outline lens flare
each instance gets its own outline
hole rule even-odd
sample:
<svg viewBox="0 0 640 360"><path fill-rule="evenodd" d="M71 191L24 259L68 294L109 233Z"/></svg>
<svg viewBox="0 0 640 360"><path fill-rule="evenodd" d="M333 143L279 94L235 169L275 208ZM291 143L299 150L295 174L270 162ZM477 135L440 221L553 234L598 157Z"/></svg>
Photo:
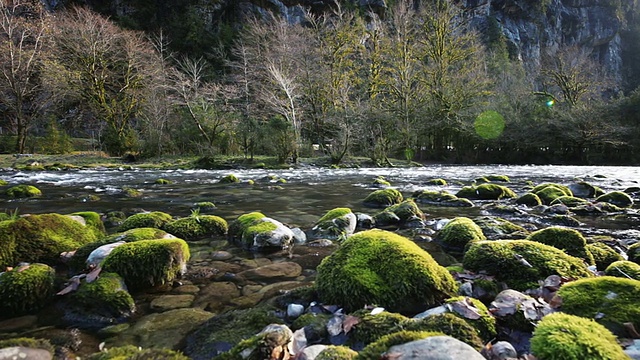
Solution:
<svg viewBox="0 0 640 360"><path fill-rule="evenodd" d="M553 99L548 100L546 103L545 103L547 107L552 107L555 103Z"/></svg>
<svg viewBox="0 0 640 360"><path fill-rule="evenodd" d="M491 110L489 111L485 111L478 115L474 123L474 127L477 134L481 137L485 139L493 139L499 137L502 133L504 129L505 125L505 121L503 116L496 111Z"/></svg>

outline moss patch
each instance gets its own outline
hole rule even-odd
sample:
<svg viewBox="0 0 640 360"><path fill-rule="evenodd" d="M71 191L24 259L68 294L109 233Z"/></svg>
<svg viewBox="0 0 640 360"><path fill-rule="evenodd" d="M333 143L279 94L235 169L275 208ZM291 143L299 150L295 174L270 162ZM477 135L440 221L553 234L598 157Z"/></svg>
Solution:
<svg viewBox="0 0 640 360"><path fill-rule="evenodd" d="M438 332L422 331L398 331L384 336L372 343L367 345L358 355L357 359L362 360L377 360L381 359L383 354L391 347L397 345L404 344L411 341L420 340L432 336L444 335Z"/></svg>
<svg viewBox="0 0 640 360"><path fill-rule="evenodd" d="M608 267L612 263L616 261L624 260L624 258L615 250L609 246L604 243L600 242L594 242L596 243L587 244L586 247L587 251L591 254L594 259L595 265L598 270L602 271Z"/></svg>
<svg viewBox="0 0 640 360"><path fill-rule="evenodd" d="M470 324L464 319L452 313L445 313L443 314L434 315L420 319L410 319L400 325L400 329L408 331L420 331L439 332L448 335L466 343L479 351L485 343L478 334L478 330Z"/></svg>
<svg viewBox="0 0 640 360"><path fill-rule="evenodd" d="M54 291L54 285L55 273L54 269L47 265L43 264L30 264L32 265L21 266L0 275L0 313L0 317L12 316L16 316L36 311L40 309L52 299Z"/></svg>
<svg viewBox="0 0 640 360"><path fill-rule="evenodd" d="M617 206L621 208L627 208L633 206L633 201L631 197L625 193L620 191L613 191L600 196L596 198L596 202L606 202Z"/></svg>
<svg viewBox="0 0 640 360"><path fill-rule="evenodd" d="M528 235L528 231L524 228L500 217L488 216L473 218L473 222L479 226L482 230L482 232L487 238L494 239L499 239L507 237L511 238L516 236L521 238Z"/></svg>
<svg viewBox="0 0 640 360"><path fill-rule="evenodd" d="M477 330L478 336L486 342L488 342L495 338L496 334L496 320L489 312L487 308L480 300L469 297L460 296L448 299L444 302L450 307L453 314L463 319ZM477 319L471 319L465 316L467 307L473 309L473 311L481 316ZM461 303L464 306L456 306Z"/></svg>
<svg viewBox="0 0 640 360"><path fill-rule="evenodd" d="M591 272L587 269L582 260L568 255L559 249L543 244L525 240L499 240L497 241L486 241L475 243L465 254L463 260L464 268L476 272L485 271L488 275L493 275L500 281L504 282L513 289L522 291L539 286L538 281L543 280L550 275L556 274L570 278L579 278L592 276Z"/></svg>
<svg viewBox="0 0 640 360"><path fill-rule="evenodd" d="M569 359L584 360L620 360L629 358L617 343L614 335L602 326L588 319L561 313L555 313L546 316L541 320L533 334L531 341L531 351L537 358L547 360L565 360Z"/></svg>
<svg viewBox="0 0 640 360"><path fill-rule="evenodd" d="M408 199L398 204L387 207L384 211L393 213L399 218L401 222L406 222L410 221L414 219L424 219L425 217L424 213L420 209L417 205L412 199Z"/></svg>
<svg viewBox="0 0 640 360"><path fill-rule="evenodd" d="M457 197L470 199L475 200L498 200L504 198L515 198L516 194L510 189L504 186L496 184L487 183L476 186L468 186L464 187L456 193Z"/></svg>
<svg viewBox="0 0 640 360"><path fill-rule="evenodd" d="M605 275L624 278L628 278L636 280L640 280L640 265L630 261L626 261L617 261L609 265L605 270Z"/></svg>
<svg viewBox="0 0 640 360"><path fill-rule="evenodd" d="M85 212L76 212L70 215L81 216L85 220L87 228L94 232L96 238L100 238L106 235L106 230L103 222L99 213L90 211Z"/></svg>
<svg viewBox="0 0 640 360"><path fill-rule="evenodd" d="M237 176L233 174L229 174L229 175L224 176L219 182L223 184L238 183L240 182L240 180Z"/></svg>
<svg viewBox="0 0 640 360"><path fill-rule="evenodd" d="M346 360L355 359L358 354L357 352L345 346L336 346L330 345L321 352L315 358L315 360Z"/></svg>
<svg viewBox="0 0 640 360"><path fill-rule="evenodd" d="M479 241L486 240L486 238L481 229L473 220L465 217L457 217L446 224L437 234L437 240L445 250L459 255L462 254L467 244Z"/></svg>
<svg viewBox="0 0 640 360"><path fill-rule="evenodd" d="M516 204L530 206L530 207L537 206L542 204L542 201L539 196L533 193L526 193L518 198L516 201Z"/></svg>
<svg viewBox="0 0 640 360"><path fill-rule="evenodd" d="M384 311L380 313L373 315L370 310L366 310L362 309L350 314L359 318L360 318L360 322L355 325L352 338L355 342L361 342L365 344L371 343L377 340L381 337L390 333L401 324L409 320L406 316L396 313L392 313Z"/></svg>
<svg viewBox="0 0 640 360"><path fill-rule="evenodd" d="M265 215L259 212L253 212L241 215L229 225L228 234L230 238L241 238L244 231L250 226L256 224L266 217Z"/></svg>
<svg viewBox="0 0 640 360"><path fill-rule="evenodd" d="M371 193L364 199L363 204L369 207L386 207L397 204L401 203L403 200L403 196L397 189L387 189L377 190Z"/></svg>
<svg viewBox="0 0 640 360"><path fill-rule="evenodd" d="M425 183L426 185L437 186L447 186L448 184L446 180L439 178L435 178L437 179L431 179L426 181Z"/></svg>
<svg viewBox="0 0 640 360"><path fill-rule="evenodd" d="M331 255L323 260L317 269L318 273L316 283L318 294L325 303L340 304L349 310L362 308L365 304L382 306L394 312L418 312L443 300L456 293L457 285L448 271L436 263L430 255L408 239L390 232L379 230L370 230L355 234L343 242L341 246Z"/></svg>
<svg viewBox="0 0 640 360"><path fill-rule="evenodd" d="M5 191L6 195L11 198L21 198L38 197L42 195L41 190L34 186L22 184L11 187Z"/></svg>
<svg viewBox="0 0 640 360"><path fill-rule="evenodd" d="M147 360L151 359L158 360L186 360L190 359L179 352L167 349L144 349L131 345L112 348L102 352L90 355L87 359L92 360Z"/></svg>
<svg viewBox="0 0 640 360"><path fill-rule="evenodd" d="M227 221L220 217L212 215L191 215L193 216L179 219L168 223L162 228L166 231L180 238L187 240L195 240L203 237L220 236L227 234L228 226Z"/></svg>
<svg viewBox="0 0 640 360"><path fill-rule="evenodd" d="M581 198L570 196L562 196L553 200L550 204L551 205L561 204L565 205L569 207L574 207L588 203L587 202L587 200Z"/></svg>
<svg viewBox="0 0 640 360"><path fill-rule="evenodd" d="M121 232L136 228L156 228L161 229L168 223L173 220L170 214L162 212L156 211L157 212L141 213L132 215L127 218L120 226L118 230Z"/></svg>
<svg viewBox="0 0 640 360"><path fill-rule="evenodd" d="M533 241L549 245L562 250L569 255L583 259L590 265L595 264L592 254L586 249L586 240L583 235L579 232L577 230L563 227L549 227L533 232L525 240Z"/></svg>
<svg viewBox="0 0 640 360"><path fill-rule="evenodd" d="M19 346L23 347L32 348L42 349L54 354L55 350L54 346L48 340L44 339L38 339L23 337L17 338L2 340L0 340L0 349Z"/></svg>
<svg viewBox="0 0 640 360"><path fill-rule="evenodd" d="M630 245L627 252L628 258L628 260L634 262L638 264L640 264L640 242Z"/></svg>
<svg viewBox="0 0 640 360"><path fill-rule="evenodd" d="M124 281L118 274L102 272L98 279L90 283L83 282L76 292L72 294L73 301L83 307L83 308L100 315L109 317L123 315L132 313L135 309L135 304L133 299L124 286Z"/></svg>
<svg viewBox="0 0 640 360"><path fill-rule="evenodd" d="M552 203L556 199L565 196L573 196L571 190L567 187L563 185L550 183L541 184L533 188L531 192L537 195L541 199L542 203L548 205Z"/></svg>

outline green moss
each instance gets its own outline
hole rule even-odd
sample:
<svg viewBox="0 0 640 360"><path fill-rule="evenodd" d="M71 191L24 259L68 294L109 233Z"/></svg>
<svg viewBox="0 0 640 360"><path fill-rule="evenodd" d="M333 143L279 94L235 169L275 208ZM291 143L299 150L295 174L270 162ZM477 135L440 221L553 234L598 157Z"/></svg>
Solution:
<svg viewBox="0 0 640 360"><path fill-rule="evenodd" d="M457 217L446 224L438 233L436 237L438 241L444 249L455 254L462 254L467 244L479 241L486 240L486 238L481 229L473 220L465 217Z"/></svg>
<svg viewBox="0 0 640 360"><path fill-rule="evenodd" d="M195 209L199 209L203 211L208 211L212 210L216 208L215 204L212 202L208 202L204 201L206 202L198 202L193 205L193 206Z"/></svg>
<svg viewBox="0 0 640 360"><path fill-rule="evenodd" d="M542 201L539 196L533 193L526 193L518 198L516 201L517 204L522 205L531 206L529 207L537 206L542 204Z"/></svg>
<svg viewBox="0 0 640 360"><path fill-rule="evenodd" d="M545 183L537 185L533 188L531 192L535 193L548 187L554 187L559 189L567 196L573 196L573 194L570 189L570 188L564 185L555 183Z"/></svg>
<svg viewBox="0 0 640 360"><path fill-rule="evenodd" d="M623 261L617 261L609 265L605 270L605 275L610 276L626 278L640 280L640 265L630 261Z"/></svg>
<svg viewBox="0 0 640 360"><path fill-rule="evenodd" d="M546 183L537 186L533 188L531 192L537 195L541 199L542 203L548 205L556 199L560 197L567 196L573 196L571 190L567 187L563 185L558 184Z"/></svg>
<svg viewBox="0 0 640 360"><path fill-rule="evenodd" d="M233 238L242 237L242 233L250 226L255 224L259 222L267 216L259 212L252 212L250 213L241 215L229 225L228 231L229 237Z"/></svg>
<svg viewBox="0 0 640 360"><path fill-rule="evenodd" d="M87 226L90 230L94 232L96 238L102 237L106 234L106 230L103 222L102 222L100 214L96 212L88 211L83 212L76 212L70 215L81 216L85 221Z"/></svg>
<svg viewBox="0 0 640 360"><path fill-rule="evenodd" d="M568 255L561 250L544 244L525 240L499 240L478 242L472 245L464 255L463 262L465 269L477 272L483 271L490 275L495 276L497 280L504 282L513 289L521 291L532 288L538 288L538 281L554 274L570 278L578 278L592 276L582 260ZM531 266L527 266L522 260L526 261Z"/></svg>
<svg viewBox="0 0 640 360"><path fill-rule="evenodd" d="M604 202L612 204L622 208L627 208L633 206L633 200L630 196L625 193L621 191L613 191L600 196L596 198L596 202Z"/></svg>
<svg viewBox="0 0 640 360"><path fill-rule="evenodd" d="M444 335L438 332L422 331L398 331L384 336L372 343L367 345L362 351L360 351L356 359L361 360L377 360L381 359L383 354L392 346L404 344L411 341L420 340L432 336Z"/></svg>
<svg viewBox="0 0 640 360"><path fill-rule="evenodd" d="M414 219L424 219L425 217L424 213L420 209L417 205L412 199L408 199L398 204L387 207L384 211L394 213L399 218L401 222L406 222L410 221Z"/></svg>
<svg viewBox="0 0 640 360"><path fill-rule="evenodd" d="M336 346L330 345L321 352L315 358L315 360L346 360L355 359L358 354L357 352L345 346Z"/></svg>
<svg viewBox="0 0 640 360"><path fill-rule="evenodd" d="M90 355L87 359L90 360L152 360L150 359L159 360L186 360L190 359L179 352L167 349L144 349L131 345L112 348L101 352Z"/></svg>
<svg viewBox="0 0 640 360"><path fill-rule="evenodd" d="M340 304L349 310L362 308L365 304L382 306L392 312L421 311L457 293L457 285L448 271L436 263L430 255L408 239L393 233L381 230L369 230L351 236L331 255L325 258L317 268L318 273L316 283L319 296L325 303Z"/></svg>
<svg viewBox="0 0 640 360"><path fill-rule="evenodd" d="M220 217L212 215L196 215L185 218L183 218L167 223L163 228L164 230L180 238L187 240L194 240L205 237L220 236L227 234L228 226L226 220Z"/></svg>
<svg viewBox="0 0 640 360"><path fill-rule="evenodd" d="M38 197L42 195L41 190L34 186L30 185L20 184L22 185L17 185L10 188L6 190L6 195L12 198L17 198Z"/></svg>
<svg viewBox="0 0 640 360"><path fill-rule="evenodd" d="M479 336L486 342L488 342L495 338L496 334L496 320L489 312L486 306L479 300L474 298L462 296L458 296L446 300L445 303L450 305L452 308L452 313L466 321L476 329ZM457 303L465 304L465 307L469 307L475 309L475 312L480 315L480 319L470 319L456 311L457 307L454 305Z"/></svg>
<svg viewBox="0 0 640 360"><path fill-rule="evenodd" d="M591 244L587 244L586 249L591 254L594 259L595 265L598 270L602 271L608 267L612 263L624 259L618 252L609 246L604 243L600 242L596 242Z"/></svg>
<svg viewBox="0 0 640 360"><path fill-rule="evenodd" d="M72 294L74 302L83 306L83 308L91 310L95 313L105 316L112 316L115 314L131 314L135 309L135 304L133 299L124 286L124 281L118 274L102 272L98 279L90 283L83 282L76 292Z"/></svg>
<svg viewBox="0 0 640 360"><path fill-rule="evenodd" d="M162 185L166 185L174 183L170 180L162 178L159 178L154 181L154 184Z"/></svg>
<svg viewBox="0 0 640 360"><path fill-rule="evenodd" d="M0 179L0 186L5 186L9 184L6 180Z"/></svg>
<svg viewBox="0 0 640 360"><path fill-rule="evenodd" d="M409 320L406 316L396 313L391 313L386 311L373 315L372 315L370 310L362 309L350 314L359 318L360 322L355 325L351 339L356 342L361 342L365 344L371 343L377 340L381 337L390 333L401 324Z"/></svg>
<svg viewBox="0 0 640 360"><path fill-rule="evenodd" d="M483 177L490 181L495 182L510 182L510 178L506 175L487 175Z"/></svg>
<svg viewBox="0 0 640 360"><path fill-rule="evenodd" d="M476 186L466 186L456 193L456 196L462 198L482 200L498 200L504 198L515 198L516 194L510 189L504 186L490 183L486 183Z"/></svg>
<svg viewBox="0 0 640 360"><path fill-rule="evenodd" d="M161 240L143 240L124 244L115 248L105 259L102 265L103 271L116 273L123 277L128 287L133 290L159 285L172 281L181 275L190 256L189 248L186 242L180 239L165 239Z"/></svg>
<svg viewBox="0 0 640 360"><path fill-rule="evenodd" d="M410 319L400 324L399 328L408 331L424 331L439 332L448 335L466 343L479 351L485 343L478 334L478 330L466 320L452 313L444 313L430 316L420 319Z"/></svg>
<svg viewBox="0 0 640 360"><path fill-rule="evenodd" d="M320 335L320 337L325 337L327 334L326 325L333 315L326 314L304 313L294 320L290 328L295 331L296 330L306 327L310 329L314 333Z"/></svg>
<svg viewBox="0 0 640 360"><path fill-rule="evenodd" d="M418 190L413 193L412 196L417 202L434 203L446 201L451 201L457 199L455 195L448 192L444 190L440 191L424 190Z"/></svg>
<svg viewBox="0 0 640 360"><path fill-rule="evenodd" d="M550 204L551 205L561 204L565 205L569 207L574 207L588 203L586 202L588 201L584 199L571 196L560 196L552 201Z"/></svg>
<svg viewBox="0 0 640 360"><path fill-rule="evenodd" d="M235 183L239 183L240 182L239 178L235 175L234 174L230 174L225 176L221 179L220 178L220 183L225 184Z"/></svg>
<svg viewBox="0 0 640 360"><path fill-rule="evenodd" d="M437 179L431 179L426 181L425 183L426 185L437 186L447 186L448 184L446 180L439 178L435 178Z"/></svg>
<svg viewBox="0 0 640 360"><path fill-rule="evenodd" d="M30 264L32 265L21 266L0 275L0 313L0 317L8 317L21 315L33 312L38 310L48 303L52 299L54 292L54 285L55 273L54 269L47 265L43 264Z"/></svg>
<svg viewBox="0 0 640 360"><path fill-rule="evenodd" d="M623 323L631 322L636 329L640 328L640 307L637 306L637 302L640 297L640 281L607 276L583 279L564 284L559 290L557 294L562 300L561 311L573 315L594 319L620 337L631 337Z"/></svg>
<svg viewBox="0 0 640 360"><path fill-rule="evenodd" d="M370 207L386 207L397 204L401 203L403 200L403 196L398 190L389 188L390 189L385 189L377 190L371 193L364 199L363 204Z"/></svg>
<svg viewBox="0 0 640 360"><path fill-rule="evenodd" d="M473 218L473 222L479 226L482 230L482 233L487 237L493 239L516 236L521 237L528 235L528 231L524 228L500 217L488 216Z"/></svg>
<svg viewBox="0 0 640 360"><path fill-rule="evenodd" d="M317 221L318 224L338 218L342 217L347 214L352 213L351 209L347 208L336 208L329 211Z"/></svg>
<svg viewBox="0 0 640 360"><path fill-rule="evenodd" d="M70 217L58 214L41 214L22 217L17 219L0 222L0 267L12 266L19 262L41 262L51 264L59 263L61 252L71 251L96 240L94 231L88 231L87 227Z"/></svg>
<svg viewBox="0 0 640 360"><path fill-rule="evenodd" d="M602 326L588 319L561 313L555 313L546 316L541 320L533 334L531 341L531 351L538 358L542 360L620 360L629 359L618 344L614 335Z"/></svg>
<svg viewBox="0 0 640 360"><path fill-rule="evenodd" d="M336 208L329 211L317 221L313 228L314 233L320 236L325 236L331 239L335 238L339 238L350 235L355 229L355 222L351 225L354 227L350 228L350 221L347 216L353 212L348 208ZM354 215L352 219L356 219Z"/></svg>
<svg viewBox="0 0 640 360"><path fill-rule="evenodd" d="M32 348L42 349L54 354L55 348L48 340L44 339L38 339L23 337L17 338L2 340L0 340L0 349L19 346L23 347Z"/></svg>
<svg viewBox="0 0 640 360"><path fill-rule="evenodd" d="M155 211L156 212L143 213L135 214L130 216L120 225L119 229L120 232L136 228L156 228L161 229L168 223L173 220L171 215L163 212Z"/></svg>
<svg viewBox="0 0 640 360"><path fill-rule="evenodd" d="M586 247L586 240L582 234L577 230L563 227L549 227L533 232L525 240L533 241L552 246L562 250L569 255L582 259L591 265L595 264L593 257Z"/></svg>
<svg viewBox="0 0 640 360"><path fill-rule="evenodd" d="M391 183L382 177L381 176L374 179L373 185L376 186L383 187L387 187L391 186Z"/></svg>
<svg viewBox="0 0 640 360"><path fill-rule="evenodd" d="M261 221L246 228L242 235L242 245L248 248L252 246L256 235L269 233L277 229L277 225L272 222L268 221Z"/></svg>
<svg viewBox="0 0 640 360"><path fill-rule="evenodd" d="M638 243L633 244L629 247L627 252L628 260L634 262L638 264L640 264L640 242L636 242Z"/></svg>
<svg viewBox="0 0 640 360"><path fill-rule="evenodd" d="M122 191L125 196L131 198L137 198L142 196L143 195L141 191L137 189L130 187L123 187Z"/></svg>

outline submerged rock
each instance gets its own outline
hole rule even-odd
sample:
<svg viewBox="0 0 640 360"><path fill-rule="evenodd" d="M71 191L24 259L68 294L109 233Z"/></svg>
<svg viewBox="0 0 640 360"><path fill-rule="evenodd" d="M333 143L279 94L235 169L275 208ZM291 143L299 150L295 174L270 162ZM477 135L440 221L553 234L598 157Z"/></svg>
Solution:
<svg viewBox="0 0 640 360"><path fill-rule="evenodd" d="M336 208L329 211L317 221L311 230L314 238L326 238L332 240L343 239L353 234L355 231L357 224L357 216L348 208Z"/></svg>

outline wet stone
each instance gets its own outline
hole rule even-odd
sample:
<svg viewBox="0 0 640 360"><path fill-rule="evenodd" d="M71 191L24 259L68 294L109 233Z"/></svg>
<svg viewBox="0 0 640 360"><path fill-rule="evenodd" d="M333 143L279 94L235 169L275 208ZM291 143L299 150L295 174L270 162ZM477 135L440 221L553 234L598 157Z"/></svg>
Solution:
<svg viewBox="0 0 640 360"><path fill-rule="evenodd" d="M150 306L152 310L159 312L164 312L170 310L190 307L194 300L194 295L187 294L185 295L163 295L156 298L151 301Z"/></svg>
<svg viewBox="0 0 640 360"><path fill-rule="evenodd" d="M0 332L13 332L27 329L31 328L35 326L38 320L37 316L33 315L28 315L5 320L0 322Z"/></svg>
<svg viewBox="0 0 640 360"><path fill-rule="evenodd" d="M259 281L294 279L300 275L302 271L302 267L298 264L293 262L281 262L259 267L260 268L246 270L238 274L248 280Z"/></svg>
<svg viewBox="0 0 640 360"><path fill-rule="evenodd" d="M232 259L234 256L230 253L226 251L220 251L222 250L218 251L214 251L210 256L210 257L212 260L223 261Z"/></svg>
<svg viewBox="0 0 640 360"><path fill-rule="evenodd" d="M193 285L183 285L173 289L172 292L178 294L197 294L200 290L199 286Z"/></svg>
<svg viewBox="0 0 640 360"><path fill-rule="evenodd" d="M227 281L225 282L214 282L202 288L198 294L193 304L194 307L216 309L222 305L228 303L230 300L241 296L240 291L235 283Z"/></svg>

